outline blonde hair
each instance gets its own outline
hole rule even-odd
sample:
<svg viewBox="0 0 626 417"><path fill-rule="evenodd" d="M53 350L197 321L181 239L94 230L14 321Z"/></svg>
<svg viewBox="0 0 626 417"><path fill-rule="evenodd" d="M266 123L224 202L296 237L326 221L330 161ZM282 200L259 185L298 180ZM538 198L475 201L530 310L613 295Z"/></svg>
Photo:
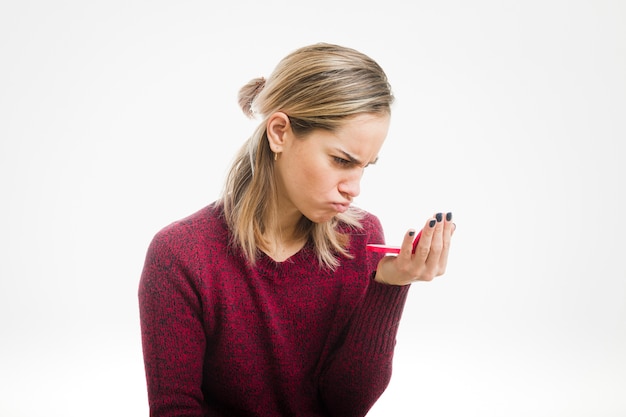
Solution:
<svg viewBox="0 0 626 417"><path fill-rule="evenodd" d="M241 248L244 254L253 265L256 261L259 249L267 249L270 244L263 238L267 220L272 225L279 216L276 205L277 197L274 173L273 154L269 146L266 129L267 118L275 112L280 111L288 115L293 131L297 137L303 137L316 129L336 130L348 117L363 113L389 114L393 96L386 76L381 67L372 59L356 50L332 44L319 43L298 49L281 60L268 79L260 78L253 79L239 91L239 103L246 115L252 118L258 116L263 120L242 147L236 157L227 177L222 198L227 223L232 233L232 243ZM302 215L296 231L297 237L310 238L313 242L320 265L333 269L339 265L338 256L352 257L348 250L349 236L339 231L338 226L342 224L354 228L360 228L361 211L352 208L325 223L314 223Z"/></svg>

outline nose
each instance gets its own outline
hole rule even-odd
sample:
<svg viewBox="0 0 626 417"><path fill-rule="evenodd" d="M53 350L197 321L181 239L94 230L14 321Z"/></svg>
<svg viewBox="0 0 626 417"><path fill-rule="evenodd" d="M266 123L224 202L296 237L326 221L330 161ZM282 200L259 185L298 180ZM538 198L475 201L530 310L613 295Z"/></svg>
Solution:
<svg viewBox="0 0 626 417"><path fill-rule="evenodd" d="M338 184L338 191L345 197L350 199L350 200L356 197L360 194L360 187L361 175L352 175L346 178Z"/></svg>

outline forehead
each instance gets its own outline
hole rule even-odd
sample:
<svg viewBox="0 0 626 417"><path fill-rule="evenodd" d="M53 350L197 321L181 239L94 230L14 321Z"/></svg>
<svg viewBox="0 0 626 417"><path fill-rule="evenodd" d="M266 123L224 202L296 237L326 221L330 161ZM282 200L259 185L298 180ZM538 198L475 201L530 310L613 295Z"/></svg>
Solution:
<svg viewBox="0 0 626 417"><path fill-rule="evenodd" d="M360 159L369 161L374 156L375 158L387 135L389 126L390 118L389 114L382 114L364 113L347 118L343 124L333 132L328 132L325 136L327 146L336 146Z"/></svg>

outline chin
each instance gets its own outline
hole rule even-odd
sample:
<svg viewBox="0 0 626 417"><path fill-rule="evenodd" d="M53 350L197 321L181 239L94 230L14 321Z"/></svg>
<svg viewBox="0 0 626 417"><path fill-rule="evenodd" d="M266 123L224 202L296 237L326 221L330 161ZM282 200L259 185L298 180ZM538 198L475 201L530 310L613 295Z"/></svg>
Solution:
<svg viewBox="0 0 626 417"><path fill-rule="evenodd" d="M319 224L328 222L332 220L336 217L337 213L333 214L329 213L324 213L326 214L320 214L313 216L311 216L305 215L305 217L315 224Z"/></svg>

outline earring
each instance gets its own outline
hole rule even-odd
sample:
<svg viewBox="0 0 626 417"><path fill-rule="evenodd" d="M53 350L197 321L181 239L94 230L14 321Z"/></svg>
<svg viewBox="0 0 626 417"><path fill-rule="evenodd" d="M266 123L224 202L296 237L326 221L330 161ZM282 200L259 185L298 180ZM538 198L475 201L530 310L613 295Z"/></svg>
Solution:
<svg viewBox="0 0 626 417"><path fill-rule="evenodd" d="M274 161L277 161L279 157L279 153L274 153Z"/></svg>

